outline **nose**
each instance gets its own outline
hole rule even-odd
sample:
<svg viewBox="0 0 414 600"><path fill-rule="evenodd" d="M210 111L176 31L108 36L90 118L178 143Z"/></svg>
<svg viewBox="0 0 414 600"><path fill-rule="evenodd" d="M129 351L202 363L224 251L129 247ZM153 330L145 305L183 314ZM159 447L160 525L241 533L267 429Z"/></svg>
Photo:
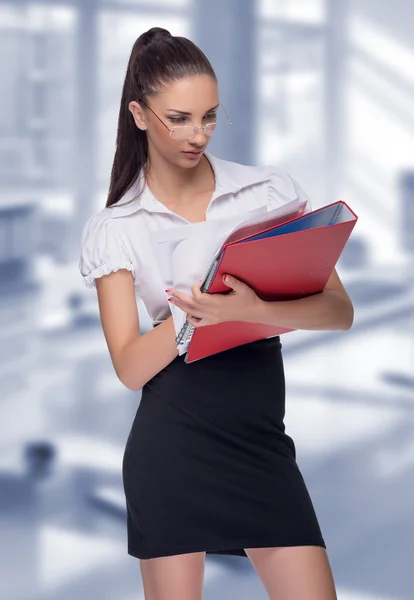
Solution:
<svg viewBox="0 0 414 600"><path fill-rule="evenodd" d="M200 145L204 143L206 139L206 135L204 130L203 127L199 127L194 134L194 135L191 139L191 141L195 142L199 141ZM201 139L200 137L201 135Z"/></svg>

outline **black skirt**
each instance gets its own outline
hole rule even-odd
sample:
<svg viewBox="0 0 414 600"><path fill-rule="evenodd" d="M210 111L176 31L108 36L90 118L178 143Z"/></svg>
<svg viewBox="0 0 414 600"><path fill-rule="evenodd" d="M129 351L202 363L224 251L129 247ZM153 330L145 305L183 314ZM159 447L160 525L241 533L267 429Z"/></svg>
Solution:
<svg viewBox="0 0 414 600"><path fill-rule="evenodd" d="M308 490L297 464L294 441L285 432L285 382L280 337L274 337L235 348L189 364L184 363L184 356L177 357L143 387L141 400L126 443L122 471L127 510L128 554L143 559L202 551L211 554L246 555L244 548L313 545L326 547Z"/></svg>

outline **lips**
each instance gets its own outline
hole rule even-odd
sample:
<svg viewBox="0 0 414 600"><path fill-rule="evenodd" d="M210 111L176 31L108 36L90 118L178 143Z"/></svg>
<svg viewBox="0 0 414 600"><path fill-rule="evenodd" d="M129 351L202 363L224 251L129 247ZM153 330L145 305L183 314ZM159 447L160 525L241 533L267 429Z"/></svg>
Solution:
<svg viewBox="0 0 414 600"><path fill-rule="evenodd" d="M195 155L198 155L202 153L201 149L200 151L184 151L184 153Z"/></svg>

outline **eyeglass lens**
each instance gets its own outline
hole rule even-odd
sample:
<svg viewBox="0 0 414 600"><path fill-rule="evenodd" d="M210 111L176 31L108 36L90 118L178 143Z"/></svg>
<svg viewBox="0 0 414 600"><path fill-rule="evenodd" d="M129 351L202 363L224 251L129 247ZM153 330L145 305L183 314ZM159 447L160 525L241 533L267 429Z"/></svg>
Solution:
<svg viewBox="0 0 414 600"><path fill-rule="evenodd" d="M196 132L192 126L175 126L171 131L171 137L175 139L184 139L194 137L196 134ZM203 128L198 129L200 130L204 129L206 135L211 136L216 126L216 123L209 123Z"/></svg>

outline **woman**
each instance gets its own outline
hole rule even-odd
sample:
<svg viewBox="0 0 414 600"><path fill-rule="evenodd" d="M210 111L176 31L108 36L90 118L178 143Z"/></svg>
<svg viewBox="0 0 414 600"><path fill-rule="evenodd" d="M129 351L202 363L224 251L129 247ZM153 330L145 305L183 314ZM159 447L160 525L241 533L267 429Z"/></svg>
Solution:
<svg viewBox="0 0 414 600"><path fill-rule="evenodd" d="M263 206L268 210L299 196L307 198L297 182L284 171L271 167L250 167L217 158L206 152L220 106L216 76L205 54L187 38L171 36L168 31L154 27L136 40L129 60L121 100L116 147L106 208L88 218L83 234L80 267L86 285L97 290L102 327L116 374L122 383L131 390L142 390L142 396L126 445L123 462L123 478L127 507L128 554L139 558L146 600L201 600L206 553L248 556L272 600L332 600L337 596L322 534L304 481L297 464L294 441L284 432L285 386L280 337L247 344L187 365L177 349L175 328L168 300L183 309L196 327L229 320L256 320L298 329L350 329L353 318L353 306L335 270L322 294L290 302L263 302L252 289L228 274L229 294L200 294L199 283L193 282L190 296L172 288L170 278L158 269L151 246L155 231L178 226L193 227L195 223L246 213ZM153 329L140 335L136 296L141 298L153 320Z"/></svg>

